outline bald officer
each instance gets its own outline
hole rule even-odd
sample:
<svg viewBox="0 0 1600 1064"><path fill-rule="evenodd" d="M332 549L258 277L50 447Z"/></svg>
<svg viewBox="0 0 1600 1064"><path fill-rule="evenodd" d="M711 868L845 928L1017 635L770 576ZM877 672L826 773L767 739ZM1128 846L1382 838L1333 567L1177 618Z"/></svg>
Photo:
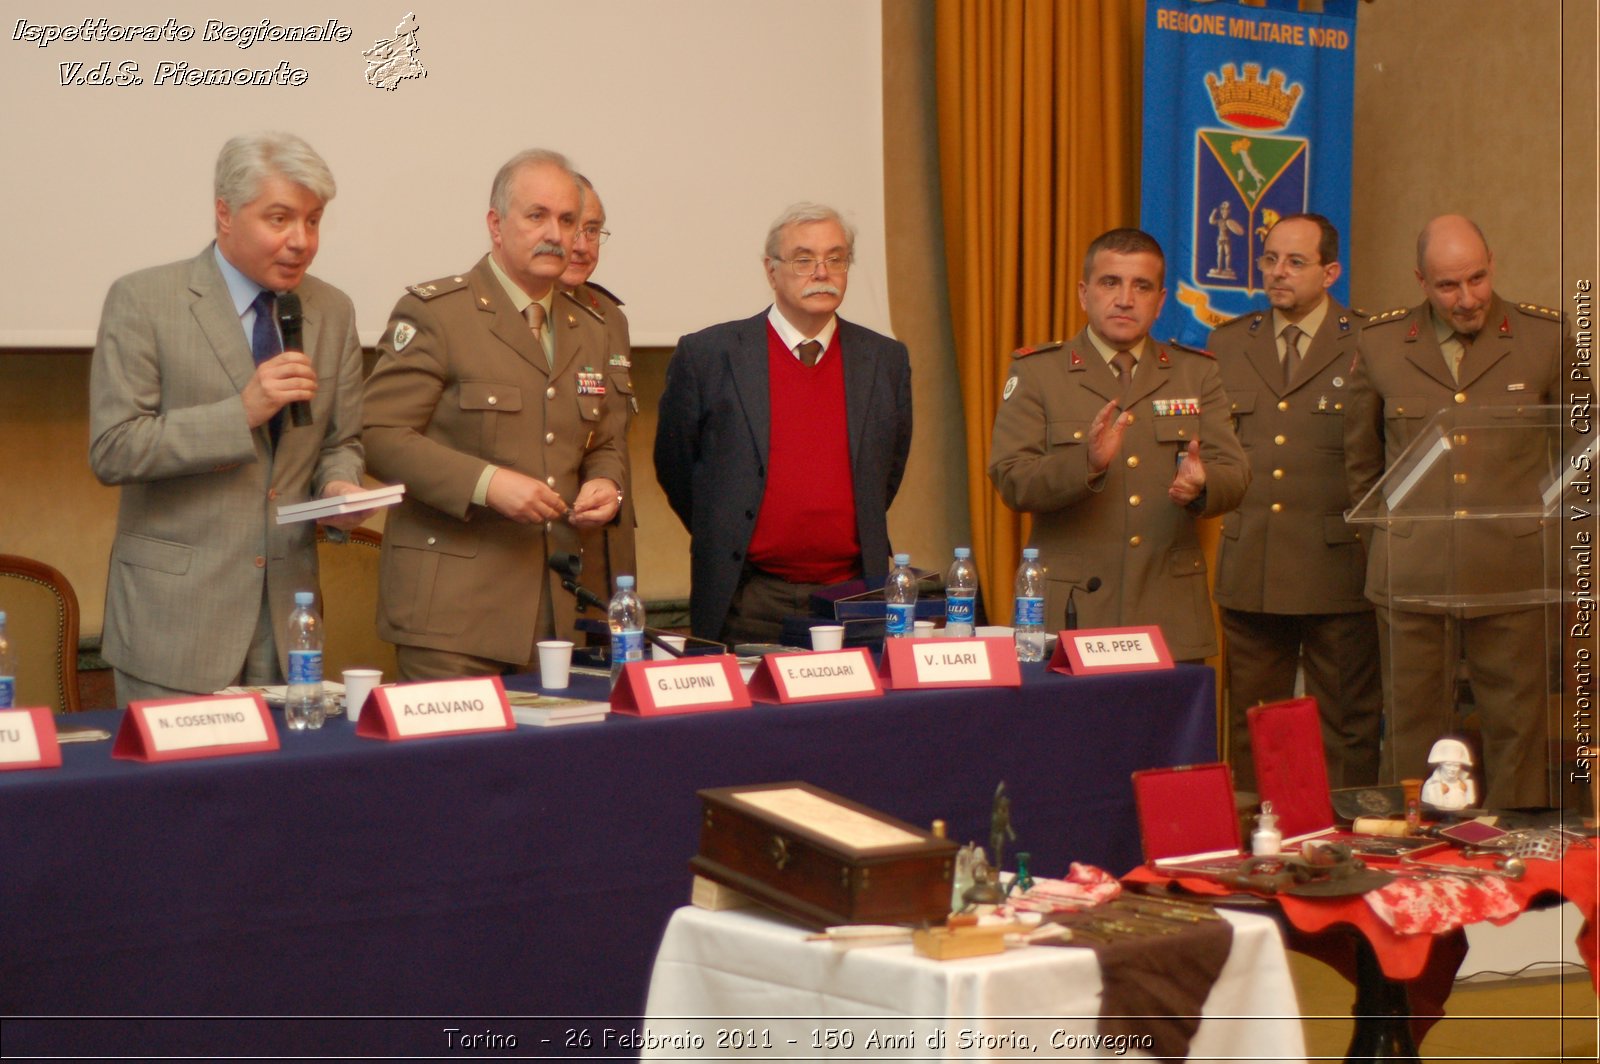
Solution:
<svg viewBox="0 0 1600 1064"><path fill-rule="evenodd" d="M599 321L556 298L556 284L567 266L582 209L582 190L568 161L557 153L534 149L508 160L493 183L487 220L492 250L468 272L412 286L392 312L366 392L364 441L374 475L406 484L408 494L387 520L380 571L379 633L397 646L398 669L406 681L532 670L538 641L570 626L575 603L548 578L549 554L577 550L579 530L602 526L616 515L623 475L622 456L604 411L605 332Z"/></svg>
<svg viewBox="0 0 1600 1064"><path fill-rule="evenodd" d="M1467 218L1448 214L1431 220L1418 237L1416 275L1426 301L1373 317L1362 331L1345 421L1345 445L1351 498L1359 503L1440 410L1460 411L1470 417L1489 406L1499 410L1495 431L1451 432L1451 445L1396 513L1482 509L1540 512L1540 484L1548 472L1544 433L1517 408L1562 402L1563 326L1556 311L1507 301L1494 291L1494 261L1481 230ZM1387 779L1425 777L1431 743L1454 726L1455 664L1464 656L1482 729L1489 808L1541 806L1547 803L1547 718L1549 682L1544 646L1545 611L1539 604L1552 575L1544 571L1539 517L1514 516L1472 521L1399 521L1373 525L1366 593L1378 606L1389 739L1383 767Z"/></svg>
<svg viewBox="0 0 1600 1064"><path fill-rule="evenodd" d="M1347 508L1343 442L1344 411L1358 329L1351 312L1327 295L1341 273L1338 232L1324 216L1306 213L1281 219L1267 234L1259 266L1270 307L1238 317L1214 329L1208 344L1221 370L1238 436L1252 462L1252 482L1238 510L1224 517L1214 593L1225 634L1227 699L1230 713L1230 758L1237 787L1254 791L1256 778L1245 713L1252 705L1294 697L1298 669L1304 667L1306 692L1318 701L1330 785L1338 787L1377 783L1382 701L1374 609L1363 593L1366 554L1342 512Z"/></svg>
<svg viewBox="0 0 1600 1064"><path fill-rule="evenodd" d="M1237 507L1249 480L1248 465L1232 430L1218 366L1203 354L1157 344L1147 337L1165 298L1163 253L1154 238L1136 229L1115 229L1096 239L1088 249L1077 293L1089 325L1070 341L1017 351L994 426L988 474L1008 507L1033 514L1033 540L1047 569L1046 630L1061 629L1072 591L1083 628L1159 624L1174 659L1198 661L1217 651L1204 559L1195 528L1196 518L1225 513ZM1100 579L1098 591L1086 591L1093 578Z"/></svg>

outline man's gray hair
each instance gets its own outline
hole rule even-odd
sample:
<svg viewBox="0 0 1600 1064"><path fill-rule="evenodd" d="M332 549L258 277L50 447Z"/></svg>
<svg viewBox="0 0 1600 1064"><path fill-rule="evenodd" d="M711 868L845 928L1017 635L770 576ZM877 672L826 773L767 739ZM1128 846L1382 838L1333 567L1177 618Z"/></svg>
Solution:
<svg viewBox="0 0 1600 1064"><path fill-rule="evenodd" d="M544 165L554 166L572 177L578 185L580 194L580 210L583 187L574 168L566 156L553 150L536 148L525 150L512 157L497 172L491 188L490 207L503 219L510 211L510 184L521 170L528 167Z"/></svg>
<svg viewBox="0 0 1600 1064"><path fill-rule="evenodd" d="M789 226L828 221L836 222L843 231L851 260L854 260L855 227L848 223L838 211L825 205L808 202L792 204L774 221L767 234L765 246L765 257L776 260L780 255L782 230Z"/></svg>
<svg viewBox="0 0 1600 1064"><path fill-rule="evenodd" d="M222 148L217 160L214 181L215 197L223 201L231 211L235 211L256 198L265 179L273 175L279 175L309 191L325 204L334 198L337 188L331 171L320 155L301 137L286 132L264 131L232 137Z"/></svg>

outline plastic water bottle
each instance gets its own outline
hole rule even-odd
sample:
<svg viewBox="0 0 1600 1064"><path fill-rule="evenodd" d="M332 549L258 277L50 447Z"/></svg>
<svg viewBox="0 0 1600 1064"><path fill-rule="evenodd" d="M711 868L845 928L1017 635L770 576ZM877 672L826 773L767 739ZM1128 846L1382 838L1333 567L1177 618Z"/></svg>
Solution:
<svg viewBox="0 0 1600 1064"><path fill-rule="evenodd" d="M1039 550L1031 547L1023 550L1023 561L1018 570L1015 583L1014 616L1013 620L1017 657L1020 662L1043 661L1045 641L1044 620L1044 567L1038 562Z"/></svg>
<svg viewBox="0 0 1600 1064"><path fill-rule="evenodd" d="M971 552L969 547L956 547L954 553L954 561L949 571L946 582L946 622L944 632L945 637L969 637L974 634L977 581L976 569L971 560Z"/></svg>
<svg viewBox="0 0 1600 1064"><path fill-rule="evenodd" d="M289 667L288 684L285 703L285 719L289 729L298 731L321 728L326 720L323 681L323 622L313 606L314 598L312 591L295 592L295 607L288 617L286 637Z"/></svg>
<svg viewBox="0 0 1600 1064"><path fill-rule="evenodd" d="M616 577L617 590L608 607L608 622L611 633L611 684L615 686L626 663L644 660L644 646L645 610L635 590L635 578L629 574Z"/></svg>
<svg viewBox="0 0 1600 1064"><path fill-rule="evenodd" d="M6 613L0 610L0 709L9 709L15 706L15 657L6 630Z"/></svg>
<svg viewBox="0 0 1600 1064"><path fill-rule="evenodd" d="M887 577L884 590L886 603L886 638L908 638L913 636L918 586L917 577L910 567L910 555L897 553L894 557L894 568Z"/></svg>

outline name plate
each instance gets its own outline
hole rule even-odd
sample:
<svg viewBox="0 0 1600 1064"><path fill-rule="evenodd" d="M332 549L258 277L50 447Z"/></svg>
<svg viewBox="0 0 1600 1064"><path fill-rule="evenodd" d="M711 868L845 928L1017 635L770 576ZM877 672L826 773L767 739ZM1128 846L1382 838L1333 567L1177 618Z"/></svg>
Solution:
<svg viewBox="0 0 1600 1064"><path fill-rule="evenodd" d="M61 766L61 753L52 714L48 708L36 707L0 711L0 771L32 768L57 767Z"/></svg>
<svg viewBox="0 0 1600 1064"><path fill-rule="evenodd" d="M614 712L638 716L652 716L751 707L750 694L740 674L737 660L732 654L659 661L628 662L612 692L611 707Z"/></svg>
<svg viewBox="0 0 1600 1064"><path fill-rule="evenodd" d="M1013 640L1002 637L955 639L886 639L884 659L889 686L895 689L932 689L941 688L1021 686L1021 677Z"/></svg>
<svg viewBox="0 0 1600 1064"><path fill-rule="evenodd" d="M502 681L498 675L463 679L398 684L375 688L359 718L355 733L365 737L388 740L401 740L439 736L513 730L515 723Z"/></svg>
<svg viewBox="0 0 1600 1064"><path fill-rule="evenodd" d="M882 683L866 648L834 651L771 654L764 656L749 683L750 696L756 701L781 704L883 696Z"/></svg>
<svg viewBox="0 0 1600 1064"><path fill-rule="evenodd" d="M1158 626L1072 630L1059 632L1057 645L1049 664L1051 670L1071 675L1088 675L1172 669L1173 662L1163 636Z"/></svg>
<svg viewBox="0 0 1600 1064"><path fill-rule="evenodd" d="M260 693L249 693L185 699L134 701L125 713L111 752L114 758L152 762L192 759L279 750L279 738L270 713Z"/></svg>

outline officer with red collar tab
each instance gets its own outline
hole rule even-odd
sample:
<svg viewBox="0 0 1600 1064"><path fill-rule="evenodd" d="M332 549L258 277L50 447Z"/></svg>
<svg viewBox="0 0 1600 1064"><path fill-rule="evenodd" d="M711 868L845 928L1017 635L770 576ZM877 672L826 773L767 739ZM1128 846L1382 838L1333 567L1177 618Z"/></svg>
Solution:
<svg viewBox="0 0 1600 1064"><path fill-rule="evenodd" d="M1366 594L1378 607L1388 739L1382 756L1385 780L1427 776L1427 754L1435 738L1453 729L1457 662L1465 658L1483 738L1488 807L1544 806L1548 803L1547 709L1550 677L1545 656L1543 591L1554 575L1545 571L1540 518L1528 516L1469 521L1401 521L1372 525ZM1416 275L1426 300L1417 306L1376 315L1361 332L1345 420L1345 449L1351 501L1358 504L1441 410L1490 407L1507 408L1506 430L1517 427L1515 409L1562 402L1564 341L1560 314L1545 308L1507 302L1493 290L1494 261L1480 228L1466 217L1446 214L1427 223L1418 238ZM1541 512L1540 484L1549 466L1542 432L1453 432L1444 461L1423 483L1424 495L1390 513L1487 506Z"/></svg>
<svg viewBox="0 0 1600 1064"><path fill-rule="evenodd" d="M1089 247L1077 293L1089 325L1070 341L1016 351L993 431L988 475L1010 508L1033 515L1032 538L1046 567L1046 630L1062 628L1071 591L1082 628L1159 624L1174 660L1198 661L1218 652L1203 557L1195 529L1196 518L1226 513L1237 507L1249 480L1248 466L1230 422L1218 366L1204 353L1151 342L1148 335L1164 300L1164 255L1155 239L1136 229L1115 229L1099 237Z"/></svg>

